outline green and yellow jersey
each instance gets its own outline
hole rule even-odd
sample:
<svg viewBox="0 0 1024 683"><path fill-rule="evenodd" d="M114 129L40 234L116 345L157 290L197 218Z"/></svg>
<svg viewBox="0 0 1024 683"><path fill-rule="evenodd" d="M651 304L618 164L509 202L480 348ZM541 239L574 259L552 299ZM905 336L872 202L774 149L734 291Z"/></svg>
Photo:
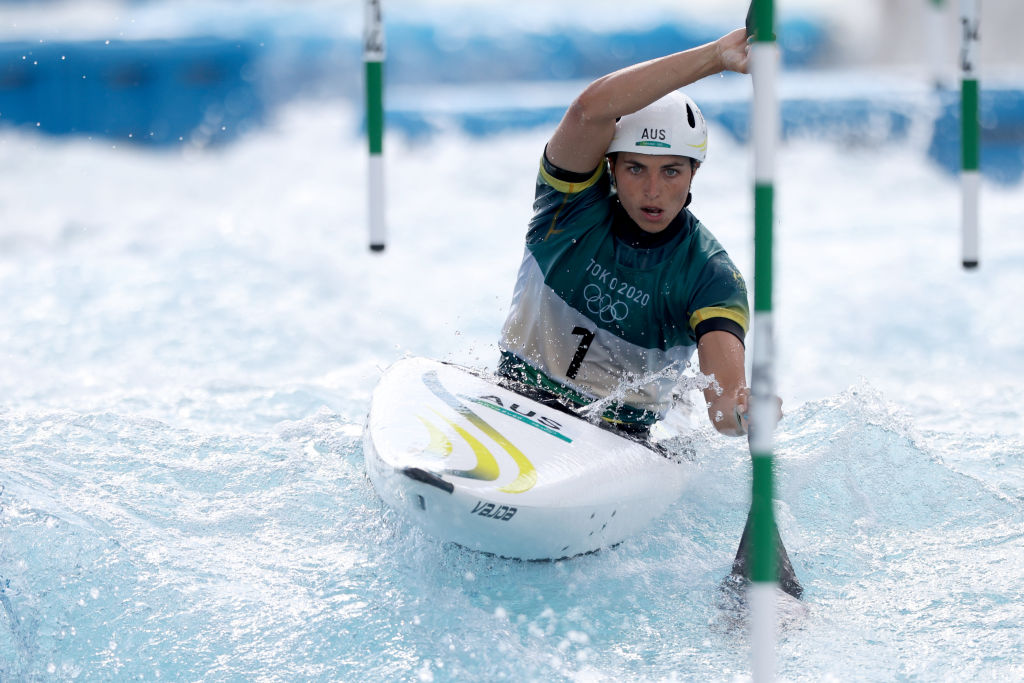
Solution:
<svg viewBox="0 0 1024 683"><path fill-rule="evenodd" d="M743 340L750 320L744 280L714 236L685 208L665 230L657 234L645 233L632 221L618 203L604 162L593 174L573 174L554 167L544 157L538 177L534 210L527 235L525 252L500 342L502 354L500 373L585 405L606 398L605 420L646 426L663 417L672 404L672 391L679 373L690 359L701 335L713 330L726 330Z"/></svg>

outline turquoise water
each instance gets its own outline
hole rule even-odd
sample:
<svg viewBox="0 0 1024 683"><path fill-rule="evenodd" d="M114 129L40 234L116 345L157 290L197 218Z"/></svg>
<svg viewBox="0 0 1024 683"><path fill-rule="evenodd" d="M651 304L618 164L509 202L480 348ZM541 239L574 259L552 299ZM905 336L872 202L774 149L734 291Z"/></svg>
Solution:
<svg viewBox="0 0 1024 683"><path fill-rule="evenodd" d="M392 140L387 151L390 247L374 256L366 250L362 147L353 113L331 102L294 106L267 129L225 149L153 153L101 143L6 133L0 142L0 320L0 681L209 680L742 680L748 676L745 612L719 595L746 515L750 469L743 445L699 426L693 485L662 519L615 549L555 564L527 564L481 556L436 542L381 506L364 472L360 438L369 395L382 368L403 355L422 355L490 368L518 265L544 129L479 139L449 132L427 141ZM776 307L779 386L787 412L777 434L779 520L794 566L806 589L804 607L784 601L778 671L789 680L1008 680L1024 677L1024 422L1024 325L1018 313L1024 285L1024 208L1019 187L982 186L982 268L966 274L958 266L958 187L916 147L843 149L808 141L789 143L780 156ZM749 152L714 129L709 161L697 175L694 208L750 275Z"/></svg>

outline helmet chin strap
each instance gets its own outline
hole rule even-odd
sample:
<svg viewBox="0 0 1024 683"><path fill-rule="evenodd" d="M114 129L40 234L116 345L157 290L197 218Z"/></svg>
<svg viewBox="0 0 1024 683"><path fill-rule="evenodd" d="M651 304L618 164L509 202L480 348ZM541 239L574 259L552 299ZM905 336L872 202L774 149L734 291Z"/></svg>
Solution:
<svg viewBox="0 0 1024 683"><path fill-rule="evenodd" d="M697 169L699 169L702 163L691 158L692 167L691 180L691 186L692 188L693 177L696 173ZM692 192L688 191L688 195L683 207L684 208L688 207L692 201Z"/></svg>

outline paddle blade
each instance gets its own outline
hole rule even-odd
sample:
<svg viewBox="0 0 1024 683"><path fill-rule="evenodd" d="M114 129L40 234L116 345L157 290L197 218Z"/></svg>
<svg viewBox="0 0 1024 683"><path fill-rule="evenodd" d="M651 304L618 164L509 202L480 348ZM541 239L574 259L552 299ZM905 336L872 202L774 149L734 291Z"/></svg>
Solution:
<svg viewBox="0 0 1024 683"><path fill-rule="evenodd" d="M783 591L795 598L800 599L803 593L803 589L796 576L786 550L782 542L777 526L775 526L775 544L777 552L777 573L779 584ZM750 576L749 567L749 544L750 518L749 515L744 529L732 567L730 578L734 580L742 579L749 580Z"/></svg>

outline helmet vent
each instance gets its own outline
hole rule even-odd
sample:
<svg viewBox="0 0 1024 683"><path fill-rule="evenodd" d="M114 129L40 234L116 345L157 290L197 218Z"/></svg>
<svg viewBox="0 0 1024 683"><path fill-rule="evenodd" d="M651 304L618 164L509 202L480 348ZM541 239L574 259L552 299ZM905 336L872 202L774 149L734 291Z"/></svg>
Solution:
<svg viewBox="0 0 1024 683"><path fill-rule="evenodd" d="M696 124L694 112L687 102L686 107L687 117L688 123L691 128L696 128Z"/></svg>

